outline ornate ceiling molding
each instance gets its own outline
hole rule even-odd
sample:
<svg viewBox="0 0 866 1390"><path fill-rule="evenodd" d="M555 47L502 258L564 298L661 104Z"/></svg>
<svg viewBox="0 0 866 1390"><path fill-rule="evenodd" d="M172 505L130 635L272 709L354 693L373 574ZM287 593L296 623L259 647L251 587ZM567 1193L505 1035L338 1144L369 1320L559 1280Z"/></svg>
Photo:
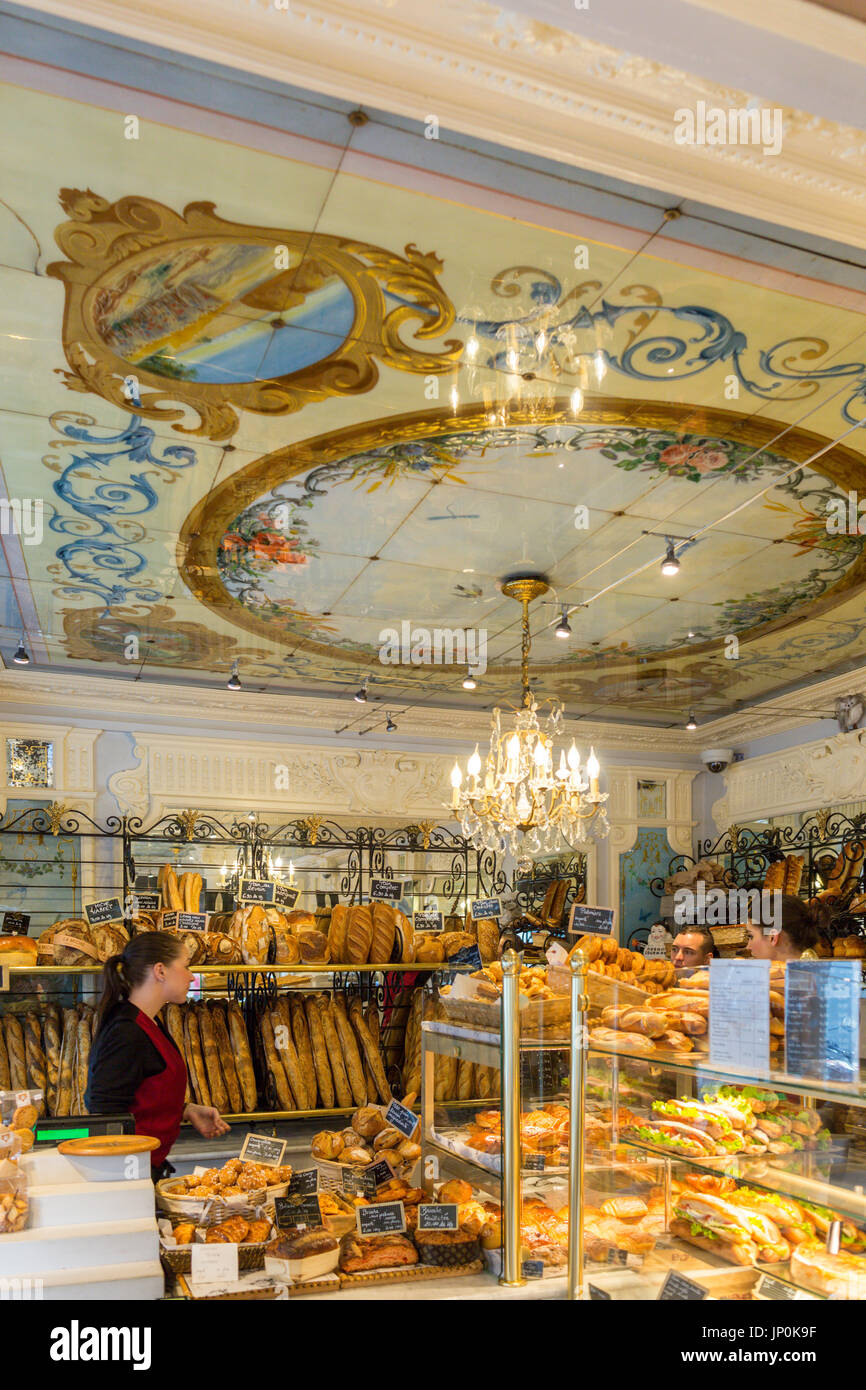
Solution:
<svg viewBox="0 0 866 1390"><path fill-rule="evenodd" d="M735 90L477 0L439 0L433 21L426 0L293 0L287 10L276 10L270 0L239 6L235 0L145 0L133 7L114 0L31 0L29 7L295 85L400 114L424 125L432 112L441 126L629 181L855 245L866 246L865 133L804 112L783 108L784 142L781 153L770 158L751 145L677 145L673 139L675 112L703 100L708 107L743 108L762 100L762 94Z"/></svg>
<svg viewBox="0 0 866 1390"><path fill-rule="evenodd" d="M725 774L725 795L711 810L718 830L753 819L842 805L846 802L862 798L866 784L866 730L857 730L751 759L730 768Z"/></svg>

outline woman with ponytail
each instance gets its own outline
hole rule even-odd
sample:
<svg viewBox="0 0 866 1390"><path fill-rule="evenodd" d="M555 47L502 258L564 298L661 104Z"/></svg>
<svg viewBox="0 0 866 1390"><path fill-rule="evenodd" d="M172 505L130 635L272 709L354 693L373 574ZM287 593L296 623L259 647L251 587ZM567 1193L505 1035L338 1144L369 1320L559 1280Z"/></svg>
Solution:
<svg viewBox="0 0 866 1390"><path fill-rule="evenodd" d="M110 958L103 967L103 991L97 1010L97 1030L91 1055L85 1103L90 1114L129 1112L135 1117L136 1132L156 1137L160 1144L150 1157L155 1180L168 1170L167 1155L185 1118L206 1139L224 1134L229 1128L215 1107L184 1104L187 1076L184 1058L156 1017L166 1003L183 1004L194 976L187 967L187 951L180 940L168 932L145 932L132 938L121 953Z"/></svg>

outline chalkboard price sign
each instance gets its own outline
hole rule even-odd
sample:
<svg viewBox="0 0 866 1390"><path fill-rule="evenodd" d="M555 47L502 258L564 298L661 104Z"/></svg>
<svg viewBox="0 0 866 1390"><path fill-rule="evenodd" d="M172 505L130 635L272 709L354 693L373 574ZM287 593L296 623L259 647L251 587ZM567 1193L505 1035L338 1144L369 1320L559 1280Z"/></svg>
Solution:
<svg viewBox="0 0 866 1390"><path fill-rule="evenodd" d="M131 895L133 912L144 912L159 911L161 907L161 896L159 892L147 891L136 892Z"/></svg>
<svg viewBox="0 0 866 1390"><path fill-rule="evenodd" d="M610 908L588 906L584 904L573 903L569 920L568 931L570 935L582 935L587 934L610 935L613 929L616 909Z"/></svg>
<svg viewBox="0 0 866 1390"><path fill-rule="evenodd" d="M419 1119L412 1110L402 1105L399 1101L392 1099L385 1113L385 1120L408 1138L412 1138L419 1123Z"/></svg>
<svg viewBox="0 0 866 1390"><path fill-rule="evenodd" d="M357 1227L359 1235L366 1236L401 1232L405 1232L405 1211L402 1201L396 1201L357 1208Z"/></svg>
<svg viewBox="0 0 866 1390"><path fill-rule="evenodd" d="M471 901L471 915L473 920L488 919L497 919L502 915L501 900L493 898Z"/></svg>
<svg viewBox="0 0 866 1390"><path fill-rule="evenodd" d="M418 1230L458 1230L458 1208L456 1204L443 1204L423 1203L418 1205Z"/></svg>
<svg viewBox="0 0 866 1390"><path fill-rule="evenodd" d="M340 1169L341 1178L338 1184L346 1195L359 1195L371 1198L376 1195L377 1185L374 1177L371 1177L369 1169L361 1172L356 1171L344 1166Z"/></svg>
<svg viewBox="0 0 866 1390"><path fill-rule="evenodd" d="M107 898L84 906L88 924L91 926L123 920L123 909L119 897Z"/></svg>
<svg viewBox="0 0 866 1390"><path fill-rule="evenodd" d="M394 1173L389 1163L384 1158L368 1166L364 1171L364 1175L375 1184L376 1189L393 1180Z"/></svg>
<svg viewBox="0 0 866 1390"><path fill-rule="evenodd" d="M319 1189L319 1172L317 1168L297 1171L293 1173L289 1183L288 1194L307 1196L317 1193Z"/></svg>
<svg viewBox="0 0 866 1390"><path fill-rule="evenodd" d="M705 1299L708 1295L708 1290L678 1272L670 1271L666 1277L657 1299L664 1301L675 1300L682 1301L697 1301Z"/></svg>
<svg viewBox="0 0 866 1390"><path fill-rule="evenodd" d="M258 904L263 904L267 905L274 904L276 884L270 880L254 879L243 879L237 897L239 903Z"/></svg>
<svg viewBox="0 0 866 1390"><path fill-rule="evenodd" d="M448 963L452 966L469 966L477 970L481 969L483 965L478 946L475 944L461 948L448 957Z"/></svg>
<svg viewBox="0 0 866 1390"><path fill-rule="evenodd" d="M373 879L371 882L370 899L384 901L399 901L403 896L403 882L386 879Z"/></svg>
<svg viewBox="0 0 866 1390"><path fill-rule="evenodd" d="M11 911L13 912L4 912L0 934L27 935L30 922L30 914Z"/></svg>
<svg viewBox="0 0 866 1390"><path fill-rule="evenodd" d="M177 911L164 913L162 919L162 928L168 930L199 932L203 932L207 930L209 914L205 913L189 913Z"/></svg>
<svg viewBox="0 0 866 1390"><path fill-rule="evenodd" d="M418 911L413 914L413 924L415 932L443 932L444 920L442 912L428 911Z"/></svg>
<svg viewBox="0 0 866 1390"><path fill-rule="evenodd" d="M277 1226L281 1229L322 1226L322 1221L318 1195L307 1195L297 1194L288 1196L275 1198L274 1203Z"/></svg>
<svg viewBox="0 0 866 1390"><path fill-rule="evenodd" d="M263 1135L248 1134L244 1142L239 1156L242 1161L255 1162L267 1167L278 1167L282 1165L287 1140L268 1137Z"/></svg>
<svg viewBox="0 0 866 1390"><path fill-rule="evenodd" d="M299 888L278 883L274 885L275 890L273 902L275 906L289 910L294 909L299 897Z"/></svg>

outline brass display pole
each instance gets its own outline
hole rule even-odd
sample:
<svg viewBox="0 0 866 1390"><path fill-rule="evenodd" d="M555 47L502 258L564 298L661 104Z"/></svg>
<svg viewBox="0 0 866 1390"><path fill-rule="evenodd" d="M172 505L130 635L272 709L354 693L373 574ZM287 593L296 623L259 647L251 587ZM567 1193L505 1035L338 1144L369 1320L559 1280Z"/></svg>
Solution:
<svg viewBox="0 0 866 1390"><path fill-rule="evenodd" d="M499 1282L506 1287L520 1287L527 1281L522 1277L521 1254L521 1173L520 1124L519 1005L518 979L521 963L520 956L513 950L508 950L502 957L503 984L501 1038L502 1047L501 1064L502 1148L501 1154L503 1195L503 1272Z"/></svg>
<svg viewBox="0 0 866 1390"><path fill-rule="evenodd" d="M568 1258L568 1299L573 1300L583 1297L583 1239L582 1218L584 1171L584 1116L586 1081L587 1034L585 1021L588 1002L586 987L588 960L578 949L570 958L571 978L571 1030L569 1096L570 1115L569 1120L569 1235Z"/></svg>

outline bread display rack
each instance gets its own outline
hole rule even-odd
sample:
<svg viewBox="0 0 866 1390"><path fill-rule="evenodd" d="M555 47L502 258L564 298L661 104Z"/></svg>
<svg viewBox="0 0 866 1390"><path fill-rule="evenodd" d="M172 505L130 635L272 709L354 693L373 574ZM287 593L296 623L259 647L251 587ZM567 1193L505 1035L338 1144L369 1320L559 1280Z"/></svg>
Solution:
<svg viewBox="0 0 866 1390"><path fill-rule="evenodd" d="M152 892L166 909L164 884L186 885L177 909L209 911L208 930L220 941L212 925L235 917L235 897L243 879L264 879L294 888L291 916L309 916L323 942L333 903L357 913L370 901L374 879L402 883L402 906L410 912L434 904L456 935L471 899L501 893L505 885L494 855L480 851L450 829L427 822L402 828L347 827L315 814L271 828L252 815L229 821L195 810L179 811L148 825L133 817L113 818L103 826L66 806L56 804L7 815L0 827L20 852L6 855L7 893L17 887L32 938L61 919L66 960L51 964L52 932L45 934L43 963L0 965L0 1075L7 1057L46 1073L49 1114L81 1113L102 959L117 949L117 924L101 927L100 955L86 939L85 905L117 897L134 932L163 924L154 902L137 896ZM279 934L265 924L264 950L249 963L235 949L228 960L204 958L192 1001L174 1011L165 1023L185 1053L192 1079L188 1098L215 1104L231 1120L255 1122L349 1114L362 1099L406 1094L405 1028L414 996L438 969L442 958L413 960L411 950L387 952L379 962L358 957L286 960L278 954ZM312 1062L311 1029L324 1008L329 1050L319 1073ZM52 889L31 903L31 883L39 882L45 865L51 871ZM330 1083L338 1071L345 1095ZM285 1022L287 1042L273 1031Z"/></svg>

